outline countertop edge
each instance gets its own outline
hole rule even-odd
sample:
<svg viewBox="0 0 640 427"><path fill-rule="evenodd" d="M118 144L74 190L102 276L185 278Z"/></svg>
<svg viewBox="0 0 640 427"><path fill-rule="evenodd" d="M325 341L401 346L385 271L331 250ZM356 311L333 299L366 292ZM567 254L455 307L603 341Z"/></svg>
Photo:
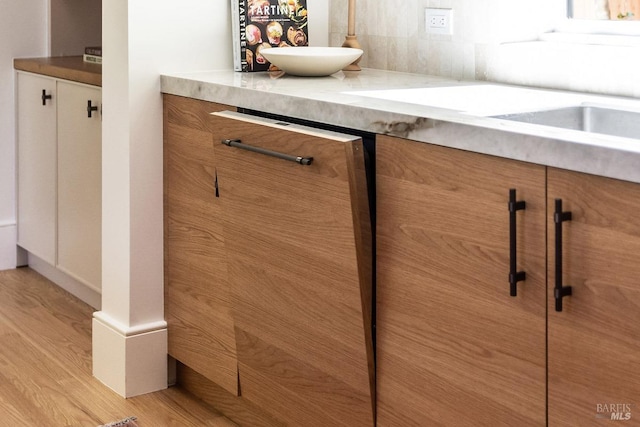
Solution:
<svg viewBox="0 0 640 427"><path fill-rule="evenodd" d="M70 56L66 57L25 58L14 58L14 69L18 71L23 71L76 82L99 87L102 87L102 65L84 62L82 56Z"/></svg>
<svg viewBox="0 0 640 427"><path fill-rule="evenodd" d="M356 97L344 97L344 91L314 91L305 94L288 88L287 83L269 88L261 87L270 81L268 76L237 76L234 71L220 71L211 73L165 74L161 75L161 90L165 93L293 117L316 122L410 139L416 141L548 166L633 182L640 183L640 147L632 147L628 149L618 142L610 144L607 137L600 135L593 136L584 132L555 132L544 126L519 125L486 117L475 117L438 108L409 108L401 103ZM298 78L290 87L298 85L303 82ZM460 82L450 81L454 85Z"/></svg>

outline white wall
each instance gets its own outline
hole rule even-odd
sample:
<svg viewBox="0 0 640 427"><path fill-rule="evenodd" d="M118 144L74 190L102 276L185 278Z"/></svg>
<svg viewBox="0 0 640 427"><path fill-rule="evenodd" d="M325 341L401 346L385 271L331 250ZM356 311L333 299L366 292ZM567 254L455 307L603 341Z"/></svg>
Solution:
<svg viewBox="0 0 640 427"><path fill-rule="evenodd" d="M229 2L216 0L110 0L103 2L103 249L102 310L94 314L93 368L95 376L120 394L127 397L163 388L167 386L166 355L166 325L164 321L163 234L163 166L162 99L160 91L160 74L164 72L224 69L232 69L231 32Z"/></svg>
<svg viewBox="0 0 640 427"><path fill-rule="evenodd" d="M46 2L42 0L0 0L0 270L16 267L16 241L15 146L15 107L13 57L45 56L47 51L47 11Z"/></svg>
<svg viewBox="0 0 640 427"><path fill-rule="evenodd" d="M230 30L228 2L205 0L134 0L112 0L103 4L105 30L103 35L103 308L128 327L163 318L163 221L162 100L160 90L160 73L170 71L231 68L231 44L226 41ZM127 303L137 306L133 310Z"/></svg>

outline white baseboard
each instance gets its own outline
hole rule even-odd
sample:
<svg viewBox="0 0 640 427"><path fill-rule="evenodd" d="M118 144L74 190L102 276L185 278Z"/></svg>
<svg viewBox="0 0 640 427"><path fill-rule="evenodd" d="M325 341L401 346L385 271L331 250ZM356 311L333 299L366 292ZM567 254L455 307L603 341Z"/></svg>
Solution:
<svg viewBox="0 0 640 427"><path fill-rule="evenodd" d="M123 397L127 398L164 389L168 386L167 330L165 321L156 322L127 329L103 312L94 312L92 337L93 347L93 375L104 384Z"/></svg>
<svg viewBox="0 0 640 427"><path fill-rule="evenodd" d="M17 228L16 224L0 224L0 270L14 269L18 264L17 248L16 244L17 232Z"/></svg>
<svg viewBox="0 0 640 427"><path fill-rule="evenodd" d="M70 276L66 274L40 258L28 252L28 263L29 267L46 277L57 285L97 310L101 309L101 293Z"/></svg>

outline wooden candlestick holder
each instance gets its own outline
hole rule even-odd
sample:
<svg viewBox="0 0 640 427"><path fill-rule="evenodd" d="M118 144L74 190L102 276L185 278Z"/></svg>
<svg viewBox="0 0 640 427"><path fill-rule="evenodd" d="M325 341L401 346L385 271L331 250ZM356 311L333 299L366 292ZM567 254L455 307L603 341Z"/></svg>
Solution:
<svg viewBox="0 0 640 427"><path fill-rule="evenodd" d="M359 43L355 34L355 0L349 0L348 9L348 33L342 46L343 47L355 48L362 49ZM361 67L358 65L362 57L360 57L342 69L345 71L360 71Z"/></svg>

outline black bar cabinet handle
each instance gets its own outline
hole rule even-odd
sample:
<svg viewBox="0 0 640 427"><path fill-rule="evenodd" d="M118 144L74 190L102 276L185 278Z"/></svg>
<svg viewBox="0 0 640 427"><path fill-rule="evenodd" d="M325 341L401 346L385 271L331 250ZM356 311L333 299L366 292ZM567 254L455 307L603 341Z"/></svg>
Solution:
<svg viewBox="0 0 640 427"><path fill-rule="evenodd" d="M47 100L51 100L52 99L52 95L50 94L48 95L47 96L45 88L44 90L43 88L41 97L42 103L42 105L45 106Z"/></svg>
<svg viewBox="0 0 640 427"><path fill-rule="evenodd" d="M555 199L554 221L555 225L555 285L554 289L555 307L555 311L561 312L563 307L562 301L564 297L572 295L572 286L563 286L562 282L563 278L563 261L562 242L563 238L562 227L562 222L572 220L572 214L570 211L566 212L562 212L562 199Z"/></svg>
<svg viewBox="0 0 640 427"><path fill-rule="evenodd" d="M215 170L215 171L214 190L215 188L215 197L218 198L220 197L219 189L219 185L217 171L217 167Z"/></svg>
<svg viewBox="0 0 640 427"><path fill-rule="evenodd" d="M517 233L517 225L516 212L519 210L526 210L526 201L516 201L516 189L509 189L509 200L508 204L510 228L509 227L510 247L510 269L509 274L510 292L510 296L517 297L517 282L526 280L526 272L522 271L517 271L517 241L516 237Z"/></svg>
<svg viewBox="0 0 640 427"><path fill-rule="evenodd" d="M293 161L302 165L312 165L313 157L294 156L262 148L244 144L241 140L233 139L223 139L221 143L228 146L243 149L249 151L274 157L289 161Z"/></svg>
<svg viewBox="0 0 640 427"><path fill-rule="evenodd" d="M92 112L98 110L98 106L93 106L91 100L88 100L87 103L87 110L88 118L91 118L92 116Z"/></svg>

